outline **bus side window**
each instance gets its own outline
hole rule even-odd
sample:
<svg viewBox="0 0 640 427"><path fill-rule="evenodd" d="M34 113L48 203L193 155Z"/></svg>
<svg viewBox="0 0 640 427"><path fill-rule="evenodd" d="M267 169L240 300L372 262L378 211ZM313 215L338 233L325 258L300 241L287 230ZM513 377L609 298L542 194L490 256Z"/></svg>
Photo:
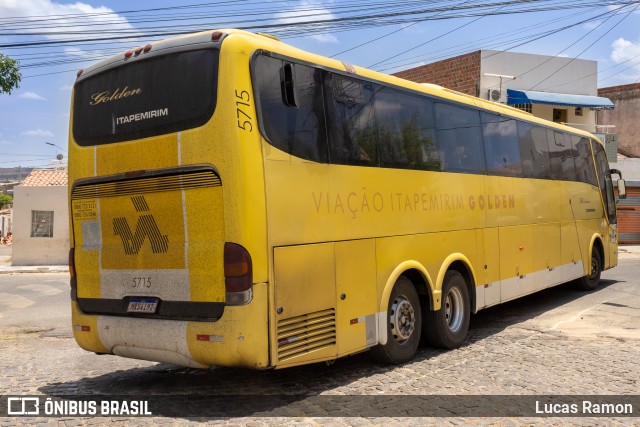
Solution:
<svg viewBox="0 0 640 427"><path fill-rule="evenodd" d="M479 111L456 106L438 101L435 105L436 119L436 139L444 171L484 174L486 171L484 150L480 122Z"/></svg>
<svg viewBox="0 0 640 427"><path fill-rule="evenodd" d="M547 137L547 132L545 128L522 122L518 122L518 130L520 151L522 156L523 172L524 176L530 178L547 179L551 179L549 151Z"/></svg>
<svg viewBox="0 0 640 427"><path fill-rule="evenodd" d="M435 144L435 132L433 114L433 103L431 99L401 92L391 88L383 88L375 93L375 110L380 156L382 166L426 170L440 170L440 164Z"/></svg>
<svg viewBox="0 0 640 427"><path fill-rule="evenodd" d="M582 182L588 183L597 186L597 181L595 173L595 167L592 158L590 148L589 138L572 135L571 138L573 151L576 155L575 162L577 179Z"/></svg>
<svg viewBox="0 0 640 427"><path fill-rule="evenodd" d="M591 141L592 148L594 153L598 183L601 193L604 202L607 210L607 213L610 224L614 224L617 222L616 215L616 208L613 190L613 186L611 176L609 172L609 164L603 146L595 141Z"/></svg>
<svg viewBox="0 0 640 427"><path fill-rule="evenodd" d="M324 86L325 90L325 107L329 140L330 163L372 166L378 166L377 137L372 88L373 84L325 72Z"/></svg>
<svg viewBox="0 0 640 427"><path fill-rule="evenodd" d="M320 70L300 64L294 64L260 54L255 59L254 65L256 86L260 107L261 121L266 137L273 146L294 156L318 162L327 162L326 131L322 94L322 78Z"/></svg>
<svg viewBox="0 0 640 427"><path fill-rule="evenodd" d="M576 181L576 177L575 168L571 146L570 135L549 129L547 130L552 174L554 179L572 181Z"/></svg>
<svg viewBox="0 0 640 427"><path fill-rule="evenodd" d="M518 142L517 127L515 120L503 118L497 115L483 112L481 116L487 167L487 172L491 175L520 177L523 176L521 156Z"/></svg>

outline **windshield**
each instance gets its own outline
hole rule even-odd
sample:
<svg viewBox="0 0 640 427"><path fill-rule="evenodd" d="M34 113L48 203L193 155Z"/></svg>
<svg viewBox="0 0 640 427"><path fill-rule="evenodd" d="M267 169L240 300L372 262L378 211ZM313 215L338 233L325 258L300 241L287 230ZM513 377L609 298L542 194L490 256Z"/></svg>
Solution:
<svg viewBox="0 0 640 427"><path fill-rule="evenodd" d="M78 145L87 146L119 142L164 134L201 126L209 120L215 110L217 86L217 75L219 50L209 48L198 50L184 51L131 62L124 65L78 81L74 88L73 119L73 135Z"/></svg>

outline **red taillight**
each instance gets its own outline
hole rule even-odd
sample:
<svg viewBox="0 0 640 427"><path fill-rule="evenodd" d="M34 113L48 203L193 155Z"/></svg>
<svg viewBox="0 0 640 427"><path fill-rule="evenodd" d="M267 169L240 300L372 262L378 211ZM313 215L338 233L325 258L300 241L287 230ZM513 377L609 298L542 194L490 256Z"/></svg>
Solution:
<svg viewBox="0 0 640 427"><path fill-rule="evenodd" d="M152 45L150 44L146 44L148 45L145 45L143 49L144 53L145 53L149 52L152 48Z"/></svg>
<svg viewBox="0 0 640 427"><path fill-rule="evenodd" d="M124 53L124 57L126 58L130 58L133 54L134 53L133 50L129 50Z"/></svg>
<svg viewBox="0 0 640 427"><path fill-rule="evenodd" d="M220 39L223 35L223 33L218 31L214 32L213 31L211 38L212 41L216 41L220 40Z"/></svg>
<svg viewBox="0 0 640 427"><path fill-rule="evenodd" d="M135 55L140 55L138 54L142 53L143 49L143 47L139 47L135 49L135 52L134 50Z"/></svg>
<svg viewBox="0 0 640 427"><path fill-rule="evenodd" d="M224 247L224 263L225 287L227 293L239 292L243 292L251 289L252 281L252 263L250 255L246 249L240 245L227 242Z"/></svg>
<svg viewBox="0 0 640 427"><path fill-rule="evenodd" d="M71 277L75 277L76 273L75 272L75 252L74 248L71 248L69 252L69 272Z"/></svg>

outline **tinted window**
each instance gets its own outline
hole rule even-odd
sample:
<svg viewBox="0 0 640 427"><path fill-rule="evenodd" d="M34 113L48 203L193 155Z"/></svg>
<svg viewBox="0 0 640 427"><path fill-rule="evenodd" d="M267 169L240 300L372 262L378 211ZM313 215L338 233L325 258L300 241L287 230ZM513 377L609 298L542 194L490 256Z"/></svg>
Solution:
<svg viewBox="0 0 640 427"><path fill-rule="evenodd" d="M383 166L433 170L440 170L440 164L435 143L435 130L433 114L433 102L427 98L405 93L389 88L383 88L375 93L375 110L378 133L379 149L381 162Z"/></svg>
<svg viewBox="0 0 640 427"><path fill-rule="evenodd" d="M524 122L518 122L518 128L519 142L522 160L523 173L525 177L544 179L551 179L549 151L547 137L547 130L539 126L535 126Z"/></svg>
<svg viewBox="0 0 640 427"><path fill-rule="evenodd" d="M588 183L593 185L597 185L597 179L595 173L595 169L591 154L590 145L590 141L588 138L576 136L571 136L573 152L577 155L574 159L575 163L577 179L582 182Z"/></svg>
<svg viewBox="0 0 640 427"><path fill-rule="evenodd" d="M293 64L277 59L261 55L255 59L255 77L262 118L262 123L266 136L274 146L288 153L301 158L321 162L327 162L327 155L324 110L322 98L322 75L320 70L299 64Z"/></svg>
<svg viewBox="0 0 640 427"><path fill-rule="evenodd" d="M507 119L494 114L485 113L481 113L487 167L487 171L490 175L513 176L522 176L522 169L520 151L518 141L516 120Z"/></svg>
<svg viewBox="0 0 640 427"><path fill-rule="evenodd" d="M436 117L436 137L440 158L443 163L443 170L456 172L485 173L485 164L479 113L477 111L443 103L435 103Z"/></svg>
<svg viewBox="0 0 640 427"><path fill-rule="evenodd" d="M73 135L77 143L82 146L102 144L135 139L179 131L203 125L211 118L215 107L217 87L218 50L208 49L183 52L133 61L90 77L78 80L74 88Z"/></svg>
<svg viewBox="0 0 640 427"><path fill-rule="evenodd" d="M373 84L327 73L325 80L325 100L328 132L329 136L329 154L331 163L359 165L378 165L377 138L373 100Z"/></svg>
<svg viewBox="0 0 640 427"><path fill-rule="evenodd" d="M548 130L547 132L551 165L551 169L554 179L574 181L576 180L576 176L572 150L571 145L570 135L556 131Z"/></svg>
<svg viewBox="0 0 640 427"><path fill-rule="evenodd" d="M612 180L609 171L609 166L605 151L601 144L600 144L592 140L592 146L594 151L598 182L604 202L606 207L609 220L612 224L616 223L616 210Z"/></svg>

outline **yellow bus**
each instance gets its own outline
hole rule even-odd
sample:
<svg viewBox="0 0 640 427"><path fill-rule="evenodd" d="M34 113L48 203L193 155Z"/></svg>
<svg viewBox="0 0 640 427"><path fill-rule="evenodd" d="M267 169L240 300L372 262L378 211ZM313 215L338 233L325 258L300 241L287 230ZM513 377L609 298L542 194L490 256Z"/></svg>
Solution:
<svg viewBox="0 0 640 427"><path fill-rule="evenodd" d="M584 289L595 289L602 271L617 265L616 214L612 179L602 144L588 133L537 118L525 112L432 85L417 84L298 50L270 36L235 30L222 30L194 34L138 47L79 71L73 92L69 153L72 323L77 344L89 351L194 367L235 366L260 369L279 368L330 360L368 350L380 361L397 364L412 360L422 337L435 346L454 349L464 343L472 312L574 279Z"/></svg>

